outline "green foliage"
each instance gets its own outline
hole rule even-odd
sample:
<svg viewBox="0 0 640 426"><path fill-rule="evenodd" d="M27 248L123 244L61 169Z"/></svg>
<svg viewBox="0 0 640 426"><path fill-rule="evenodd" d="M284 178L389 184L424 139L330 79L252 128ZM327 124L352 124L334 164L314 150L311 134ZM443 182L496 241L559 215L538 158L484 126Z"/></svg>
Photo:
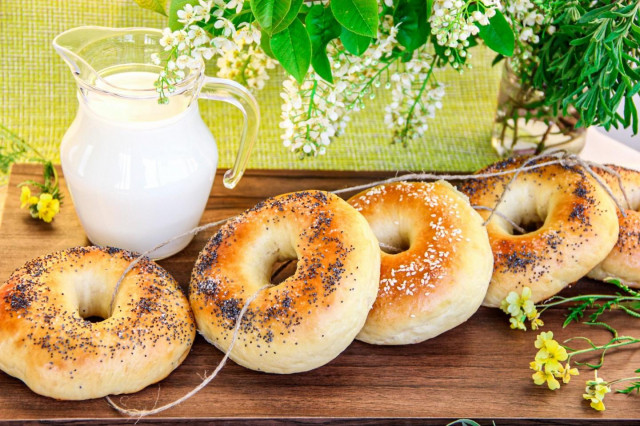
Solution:
<svg viewBox="0 0 640 426"><path fill-rule="evenodd" d="M270 44L271 49L274 55L287 72L293 76L298 82L302 82L309 68L311 61L311 42L307 31L302 23L298 20L294 20L292 24L285 30L273 35Z"/></svg>
<svg viewBox="0 0 640 426"><path fill-rule="evenodd" d="M640 394L640 381L635 381L629 386L623 389L617 390L616 392L624 394L630 394L634 392L634 391L638 394Z"/></svg>
<svg viewBox="0 0 640 426"><path fill-rule="evenodd" d="M352 32L360 35L374 38L377 37L378 21L378 4L377 0L332 0L330 4L334 15L337 21L348 30Z"/></svg>
<svg viewBox="0 0 640 426"><path fill-rule="evenodd" d="M346 50L350 53L356 56L361 56L367 49L371 43L372 38L360 35L352 32L343 27L342 26L340 36L340 40L343 44Z"/></svg>
<svg viewBox="0 0 640 426"><path fill-rule="evenodd" d="M440 66L449 64L444 47L437 44L430 30L429 21L433 8L433 0L396 0L393 6L380 5L380 0L333 0L327 4L307 5L304 0L247 0L242 11L238 12L234 9L223 9L222 17L232 21L236 27L243 22L257 22L262 34L261 46L267 55L278 60L286 71L301 82L312 64L315 72L328 82L332 82L331 65L326 53L326 46L334 40L338 39L348 54L360 56L377 40L380 21L378 7L383 7L383 14L393 15L393 25L398 27L397 39L402 49L395 54L404 61L410 60L414 51L428 44L432 45ZM490 25L482 28L486 44L500 54L508 53L510 39L512 44L513 32L499 12L490 21ZM142 7L169 16L169 28L174 31L185 27L178 20L177 13L188 4L199 7L198 0L133 0ZM198 22L210 35L221 36L221 30L214 27L216 19L212 16L207 23ZM464 14L483 7L477 0L467 0ZM465 58L456 58L460 66L466 62ZM473 36L468 41L470 46L477 44ZM307 36L303 35L302 29L306 30ZM168 2L168 7L162 6Z"/></svg>
<svg viewBox="0 0 640 426"><path fill-rule="evenodd" d="M576 306L570 306L568 309L569 313L563 324L563 328L567 326L572 322L579 322L584 315L585 310L586 310L593 306L596 299L587 297L588 298L584 298L584 302L579 304Z"/></svg>
<svg viewBox="0 0 640 426"><path fill-rule="evenodd" d="M326 53L326 46L332 40L340 36L341 32L341 27L334 17L330 8L326 8L321 5L315 5L309 11L305 19L306 27L310 37L312 52L311 63L317 74L328 82L333 83L330 63Z"/></svg>
<svg viewBox="0 0 640 426"><path fill-rule="evenodd" d="M457 420L447 424L446 426L453 426L457 425L466 426L481 426L479 423L473 420L469 419L459 419Z"/></svg>
<svg viewBox="0 0 640 426"><path fill-rule="evenodd" d="M5 175L8 174L10 168L13 163L20 161L24 159L28 149L21 141L19 138L13 138L14 135L3 126L0 125L0 138L3 142L0 146L0 172Z"/></svg>
<svg viewBox="0 0 640 426"><path fill-rule="evenodd" d="M633 128L634 133L638 133L638 115L631 97L640 91L640 31L638 13L640 9L640 1L593 1L581 0L569 2L551 2L549 6L552 16L558 16L553 22L556 32L542 34L539 46L534 54L540 61L531 72L533 88L545 91L545 104L552 106L555 112L561 111L566 115L571 107L579 112L578 126L602 125L606 128L622 126ZM624 112L621 116L617 110L623 98L626 102Z"/></svg>
<svg viewBox="0 0 640 426"><path fill-rule="evenodd" d="M183 26L178 20L177 12L182 9L183 9L185 5L189 4L194 5L198 4L198 0L171 0L169 11L169 20L168 22L169 28L173 31L181 29Z"/></svg>
<svg viewBox="0 0 640 426"><path fill-rule="evenodd" d="M485 26L479 26L479 32L480 38L484 41L487 46L498 53L503 56L509 57L513 55L515 47L515 38L510 26L503 14L498 10L496 10L496 14L489 20L490 24Z"/></svg>
<svg viewBox="0 0 640 426"><path fill-rule="evenodd" d="M273 29L273 33L277 33L284 30L289 27L294 20L298 17L301 10L303 4L303 0L292 0L289 9L287 13L281 22L276 25Z"/></svg>
<svg viewBox="0 0 640 426"><path fill-rule="evenodd" d="M394 13L394 24L399 25L397 37L398 42L410 52L412 52L426 43L430 33L430 28L427 19L427 3L423 0L399 0Z"/></svg>
<svg viewBox="0 0 640 426"><path fill-rule="evenodd" d="M263 30L269 34L273 33L275 28L287 18L289 18L289 14L292 4L292 0L251 0L250 3L253 14ZM299 11L300 4L298 8Z"/></svg>
<svg viewBox="0 0 640 426"><path fill-rule="evenodd" d="M161 0L134 0L139 6L145 9L153 11L161 14L167 16L165 9L165 1Z"/></svg>

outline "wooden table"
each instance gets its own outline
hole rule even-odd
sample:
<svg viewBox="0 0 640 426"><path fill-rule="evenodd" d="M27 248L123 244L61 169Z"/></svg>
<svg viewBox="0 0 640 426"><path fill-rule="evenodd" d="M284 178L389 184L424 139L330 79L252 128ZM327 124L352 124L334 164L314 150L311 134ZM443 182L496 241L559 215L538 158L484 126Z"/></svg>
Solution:
<svg viewBox="0 0 640 426"><path fill-rule="evenodd" d="M507 316L497 309L481 308L468 322L436 338L417 345L384 347L355 342L342 354L328 365L306 373L290 375L273 375L254 372L230 362L212 383L188 401L149 420L181 421L250 419L254 422L292 421L311 422L331 420L364 423L385 423L392 419L438 424L461 418L472 418L486 424L493 420L498 424L541 420L546 424L606 420L623 423L640 418L640 396L606 395L606 412L595 412L582 397L586 380L594 376L587 368L556 392L532 384L529 364L536 352L533 344L537 333L510 330ZM61 213L51 225L32 220L25 210L20 210L16 184L39 175L39 166L16 165L13 170L0 236L0 283L26 260L58 249L87 244L64 184L65 200ZM221 188L221 176L217 177L202 223L233 216L267 196L299 189L333 189L382 178L386 173L294 171L248 171L235 191ZM57 401L34 394L20 381L0 372L0 420L65 420L134 423L112 410L103 399L79 402ZM200 374L212 371L222 357L221 353L199 337L186 361L159 385L153 385L139 393L122 399L131 408L151 408L159 394L159 404L164 404L184 394L200 383ZM185 288L196 256L211 233L199 235L182 253L160 262ZM631 348L609 353L600 375L606 379L626 377L640 366L640 351ZM546 330L552 329L560 339L585 334L599 341L608 340L607 333L580 325L561 328L565 310L557 309L545 313ZM607 318L625 334L640 335L640 323L612 312ZM603 291L601 284L585 280L564 293Z"/></svg>

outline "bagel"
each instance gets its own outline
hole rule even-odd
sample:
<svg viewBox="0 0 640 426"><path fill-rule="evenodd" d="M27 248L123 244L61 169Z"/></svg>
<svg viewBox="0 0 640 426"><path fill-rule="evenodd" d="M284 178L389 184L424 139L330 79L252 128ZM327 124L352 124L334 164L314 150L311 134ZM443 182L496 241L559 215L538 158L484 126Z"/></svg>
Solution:
<svg viewBox="0 0 640 426"><path fill-rule="evenodd" d="M226 223L209 241L197 259L190 283L189 298L199 330L205 339L223 351L228 350L239 314L246 301L265 285L269 285L272 266L279 261L298 258L296 272L281 283L264 289L250 304L241 322L237 339L229 355L235 362L253 370L282 374L306 371L319 367L332 360L350 344L360 330L375 299L378 288L380 265L380 252L377 241L365 219L345 201L332 194L319 191L306 191L287 194L268 199Z"/></svg>
<svg viewBox="0 0 640 426"><path fill-rule="evenodd" d="M375 187L354 196L349 201L368 221L374 233L383 245L407 249L395 254L382 252L380 282L377 298L364 326L356 338L367 343L391 345L418 343L438 335L464 322L476 312L484 299L492 273L493 257L487 234L479 214L472 209L466 197L446 182L440 181L434 183L406 182Z"/></svg>
<svg viewBox="0 0 640 426"><path fill-rule="evenodd" d="M466 181L460 185L461 190L468 195L472 205L495 208L503 191L505 197L486 226L494 255L494 272L483 305L497 308L512 290L520 294L525 286L531 289L533 303L547 299L584 276L605 258L615 244L618 234L618 223L615 204L602 187L578 165L573 166L560 164L540 165L551 157L545 157L535 160L520 157L507 159L477 172L483 174L517 169L524 163L541 166L527 171L521 171L505 193L505 188L512 178L512 174ZM501 215L521 226L541 225L538 229L520 235L515 232L513 226ZM480 213L486 220L491 213L483 209Z"/></svg>
<svg viewBox="0 0 640 426"><path fill-rule="evenodd" d="M186 298L172 277L155 263L144 258L125 277L115 298L113 312L109 311L113 291L122 273L137 256L126 251L112 248L78 247L54 253L28 262L13 273L0 289L0 369L21 380L36 393L56 399L79 400L102 397L111 394L133 393L166 377L183 361L190 349L195 336L195 325ZM99 322L91 322L85 318L96 317L105 318Z"/></svg>
<svg viewBox="0 0 640 426"><path fill-rule="evenodd" d="M605 181L612 191L620 205L628 207L625 209L626 217L618 210L619 234L615 247L602 262L587 275L591 278L601 280L610 277L617 278L625 284L631 287L640 288L640 171L633 170L613 165L607 165L620 175L630 205L628 206L616 176L603 169L593 168Z"/></svg>

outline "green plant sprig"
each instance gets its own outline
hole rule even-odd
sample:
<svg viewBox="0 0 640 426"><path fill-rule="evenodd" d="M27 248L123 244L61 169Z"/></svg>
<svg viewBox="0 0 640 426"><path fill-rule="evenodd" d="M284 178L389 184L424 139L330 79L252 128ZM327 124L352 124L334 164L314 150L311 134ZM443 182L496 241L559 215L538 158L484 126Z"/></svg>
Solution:
<svg viewBox="0 0 640 426"><path fill-rule="evenodd" d="M618 279L610 279L604 280L621 290L615 294L592 294L569 297L555 296L547 302L534 305L530 299L532 295L531 290L525 287L520 295L513 291L506 297L501 306L502 310L511 315L511 327L526 330L525 321L530 319L532 328L537 329L543 324L539 316L549 308L568 304L569 314L563 324L563 328L574 322L581 322L588 326L602 328L611 333L611 338L603 343L596 343L590 337L582 336L572 337L561 342L554 340L552 331L543 332L538 335L535 344L538 351L529 367L536 372L531 376L536 385L547 385L552 391L561 387L559 379L564 383L569 383L571 377L579 374L578 369L570 366L584 366L596 371L595 380L586 380L587 387L583 398L589 401L592 408L601 411L605 409L603 401L606 393L610 392L613 385L626 382L632 382L625 387L615 391L623 394L640 393L640 377L635 376L606 381L598 377L597 371L603 367L607 354L611 351L640 344L640 338L627 335L620 335L617 329L601 319L606 311L618 310L634 318L640 318L640 292L629 288ZM576 360L586 355L598 355L598 361ZM574 342L586 342L586 347L574 347ZM594 311L588 315L588 320L583 320L589 309ZM566 365L560 364L566 360ZM640 373L638 368L634 373Z"/></svg>
<svg viewBox="0 0 640 426"><path fill-rule="evenodd" d="M535 305L540 314L552 307L567 304L573 304L568 307L569 313L563 324L563 328L567 326L572 322L578 322L584 317L585 313L588 309L596 309L589 317L589 323L596 323L601 315L610 310L618 309L633 317L640 318L640 292L634 290L625 285L618 279L608 279L606 282L613 285L623 291L612 295L596 294L582 295L570 297L556 296L550 298L548 302Z"/></svg>
<svg viewBox="0 0 640 426"><path fill-rule="evenodd" d="M11 165L19 161L28 161L41 163L43 167L43 182L28 180L20 183L17 187L22 187L21 200L22 207L28 208L32 217L49 223L57 213L62 203L63 196L60 192L58 174L52 162L45 157L33 146L0 123L0 140L4 143L0 144L0 172L7 174ZM40 193L36 196L32 196L30 187L36 187Z"/></svg>
<svg viewBox="0 0 640 426"><path fill-rule="evenodd" d="M557 30L551 34L545 33L540 35L540 42L533 54L539 61L530 73L533 77L531 85L545 93L545 104L551 107L556 115L560 110L566 116L573 107L578 113L577 127L600 125L608 129L612 127L632 127L634 134L638 133L638 115L632 97L640 91L640 30L639 21L640 1L608 1L575 0L546 2L549 16L556 17L551 22ZM625 103L623 115L616 112L623 98Z"/></svg>

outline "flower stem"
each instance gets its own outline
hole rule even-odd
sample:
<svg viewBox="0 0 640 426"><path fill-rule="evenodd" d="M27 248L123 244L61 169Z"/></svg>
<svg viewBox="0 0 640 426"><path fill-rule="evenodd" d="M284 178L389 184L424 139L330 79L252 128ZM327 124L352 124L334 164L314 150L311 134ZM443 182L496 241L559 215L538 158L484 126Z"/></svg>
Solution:
<svg viewBox="0 0 640 426"><path fill-rule="evenodd" d="M414 111L416 107L419 102L421 97L425 90L428 82L432 76L436 61L438 57L434 56L433 60L431 62L430 67L426 76L418 93L415 98L413 103L408 111L404 129L403 132L403 136L407 134Z"/></svg>
<svg viewBox="0 0 640 426"><path fill-rule="evenodd" d="M637 343L640 343L640 339L630 338L632 337L622 336L624 337L619 337L614 340L630 339L629 340L622 342L610 344L607 344L599 346L594 346L589 348L578 350L568 353L568 359L570 360L573 356L596 351L612 349L613 348L625 346Z"/></svg>
<svg viewBox="0 0 640 426"><path fill-rule="evenodd" d="M0 124L0 130L8 135L12 142L16 143L29 150L30 150L38 156L41 161L48 161L36 148L4 126L4 125Z"/></svg>

